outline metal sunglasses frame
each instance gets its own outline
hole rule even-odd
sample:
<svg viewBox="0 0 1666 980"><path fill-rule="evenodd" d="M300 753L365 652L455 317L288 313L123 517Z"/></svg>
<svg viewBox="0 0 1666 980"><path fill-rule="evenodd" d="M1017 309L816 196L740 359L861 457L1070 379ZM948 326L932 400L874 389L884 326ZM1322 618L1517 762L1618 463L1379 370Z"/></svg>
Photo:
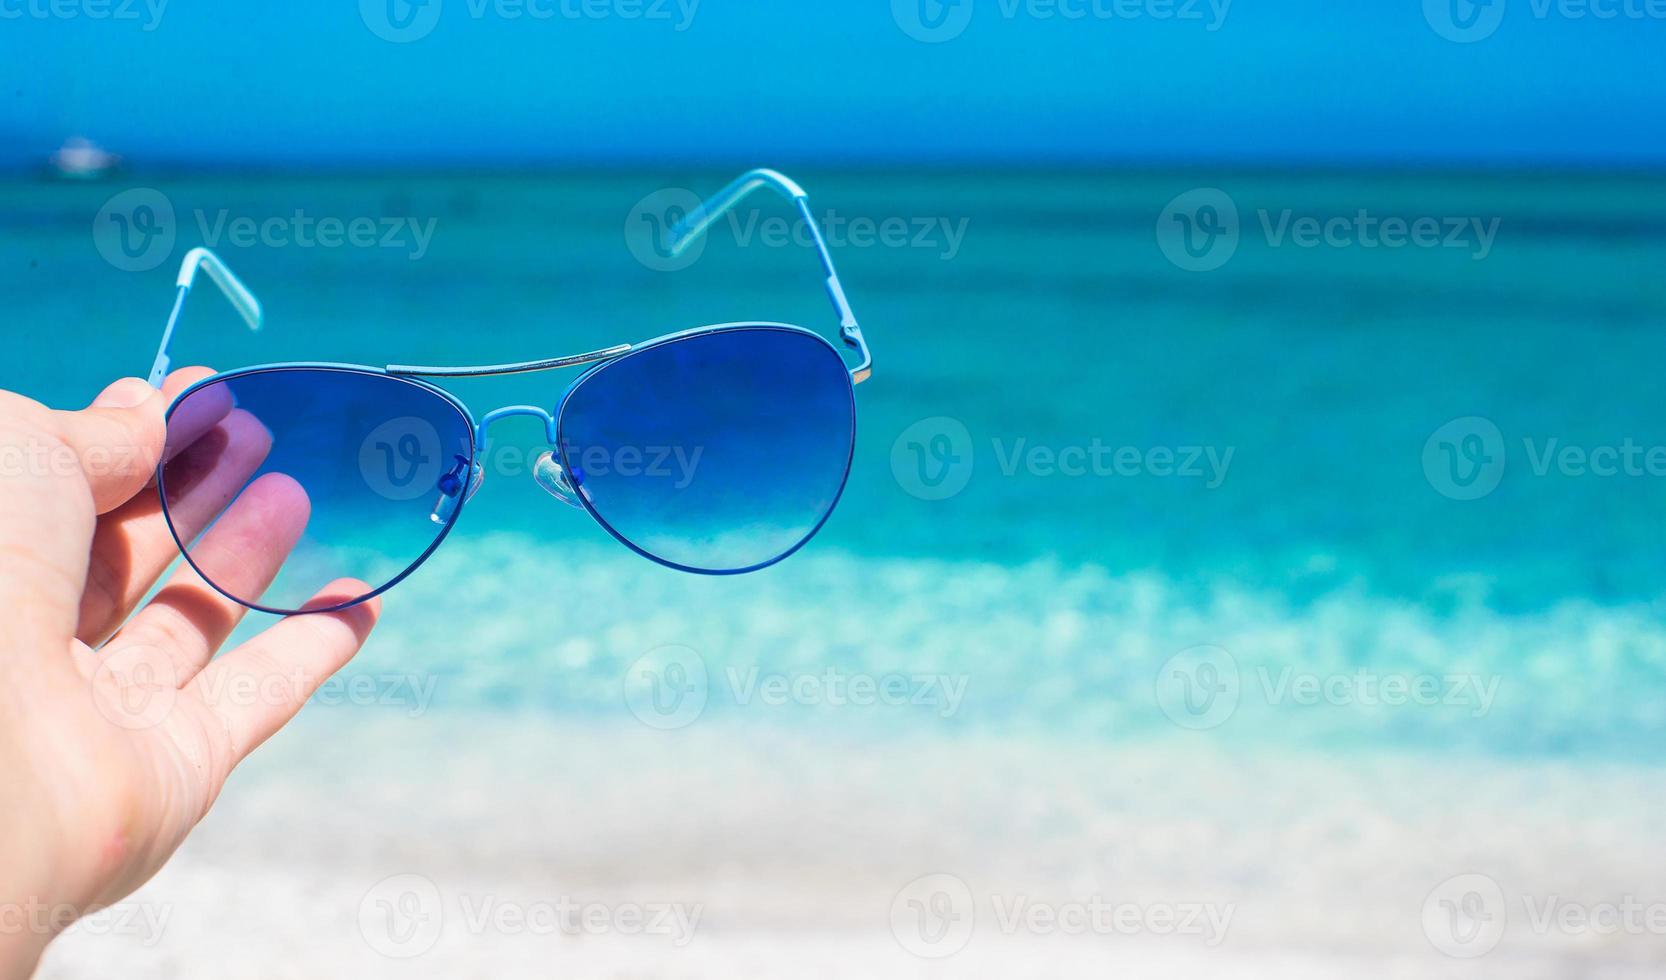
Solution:
<svg viewBox="0 0 1666 980"><path fill-rule="evenodd" d="M328 370L395 378L435 394L460 413L470 429L469 474L450 507L437 507L432 519L443 527L429 547L394 578L365 595L331 606L299 610L273 609L227 594L204 573L203 580L229 599L254 610L283 615L340 611L379 595L403 581L432 555L457 523L463 506L480 485L484 472L477 458L491 423L510 416L531 416L543 421L548 442L560 453L559 419L569 395L607 364L634 352L700 335L743 329L774 329L816 338L837 357L839 351L820 334L795 325L765 321L746 321L705 326L667 334L634 344L623 343L591 351L504 364L457 366L390 364L383 367L331 362L277 362L216 373L189 386L169 405L168 417L185 398L201 388L248 375L289 370ZM739 177L672 226L667 246L672 257L680 255L717 220L758 189L770 188L792 203L806 223L825 275L824 289L838 319L840 340L857 354L858 364L848 369L852 386L872 376L874 360L844 291L820 225L809 208L808 195L799 184L777 171L757 168ZM590 367L570 383L551 411L533 405L510 405L494 409L478 419L456 395L424 379L488 377L536 372L586 365ZM170 347L186 301L200 272L215 284L252 331L260 331L265 317L259 300L216 254L199 246L185 254L176 282L176 297L147 380L160 389L171 365ZM589 513L612 536L637 553L664 566L698 574L727 575L755 571L787 558L815 536L837 505L844 484L816 525L797 544L767 561L745 568L729 570L700 569L671 562L645 551L613 528L582 493L575 493L560 465L550 462L534 478L552 495ZM197 568L165 505L163 465L159 465L156 480L168 528L186 561Z"/></svg>

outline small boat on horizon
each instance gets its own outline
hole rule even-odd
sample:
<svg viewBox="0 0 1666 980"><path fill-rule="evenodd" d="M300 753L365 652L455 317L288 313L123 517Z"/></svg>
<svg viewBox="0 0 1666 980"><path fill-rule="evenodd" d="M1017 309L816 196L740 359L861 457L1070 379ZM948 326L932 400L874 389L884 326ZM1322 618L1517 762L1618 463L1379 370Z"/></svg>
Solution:
<svg viewBox="0 0 1666 980"><path fill-rule="evenodd" d="M72 137L48 158L52 172L58 178L74 180L93 180L105 178L117 170L122 159L83 137Z"/></svg>

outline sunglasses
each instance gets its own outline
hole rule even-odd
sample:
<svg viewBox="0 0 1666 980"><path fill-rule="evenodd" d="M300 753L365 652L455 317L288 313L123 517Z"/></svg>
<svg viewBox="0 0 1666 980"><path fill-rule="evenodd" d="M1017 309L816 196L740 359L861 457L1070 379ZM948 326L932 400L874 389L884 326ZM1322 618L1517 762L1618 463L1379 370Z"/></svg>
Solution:
<svg viewBox="0 0 1666 980"><path fill-rule="evenodd" d="M802 547L826 522L844 489L853 455L855 427L854 386L871 375L871 357L802 187L775 171L754 169L672 226L664 246L673 258L748 194L766 186L792 201L809 228L844 344L857 353L854 369L829 341L805 328L776 322L741 322L697 328L640 343L527 362L467 367L282 363L219 373L191 384L167 410L166 450L156 480L167 524L185 559L216 591L251 609L284 615L342 610L389 590L417 569L444 541L484 478L483 449L491 423L514 415L541 419L549 446L529 467L535 483L564 503L583 510L625 546L664 566L705 575L741 574L773 565ZM427 379L498 376L588 366L553 402L553 411L531 404L500 407L477 420L460 400ZM198 247L184 257L173 308L148 380L159 389L170 368L169 347L185 301L200 271L221 290L252 330L261 326L261 304L216 255ZM251 555L262 552L290 558L276 581L250 581ZM196 546L217 523L235 529L236 548ZM339 590L342 579L362 583L348 597Z"/></svg>

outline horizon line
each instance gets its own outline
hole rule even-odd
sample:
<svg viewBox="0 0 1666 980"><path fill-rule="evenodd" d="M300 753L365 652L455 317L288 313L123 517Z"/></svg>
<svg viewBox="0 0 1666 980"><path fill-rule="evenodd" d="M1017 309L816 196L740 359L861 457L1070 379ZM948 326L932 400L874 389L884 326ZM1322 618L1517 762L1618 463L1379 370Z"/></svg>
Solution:
<svg viewBox="0 0 1666 980"><path fill-rule="evenodd" d="M1181 173L1212 173L1257 175L1565 176L1666 177L1666 159L1612 160L1541 159L1464 161L1448 159L1406 160L1177 160L1108 158L1102 159L860 160L770 159L766 156L747 160L683 162L641 159L529 160L498 164L445 161L426 163L407 161L152 161L119 164L104 176L82 179L89 182L136 177L167 179L206 176L283 177L303 176L362 177L413 176L440 177L506 177L548 175L595 176L610 172L739 172L761 166L825 173L965 175L1018 174L1022 173L1151 175ZM58 175L46 160L0 165L0 177L76 180Z"/></svg>

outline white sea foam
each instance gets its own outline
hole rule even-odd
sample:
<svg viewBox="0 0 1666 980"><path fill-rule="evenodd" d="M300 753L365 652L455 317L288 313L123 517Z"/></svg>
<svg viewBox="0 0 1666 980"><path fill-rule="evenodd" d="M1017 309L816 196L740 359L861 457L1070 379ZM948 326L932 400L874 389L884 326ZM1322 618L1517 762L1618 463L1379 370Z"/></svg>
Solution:
<svg viewBox="0 0 1666 980"><path fill-rule="evenodd" d="M1199 583L1038 560L1021 566L909 559L870 560L812 547L781 565L747 577L707 578L668 571L610 544L549 547L515 534L451 541L428 565L388 595L386 620L350 674L411 677L442 708L528 708L622 716L628 707L627 675L664 659L664 646L706 674L703 720L737 715L786 723L919 724L954 730L992 726L1113 737L1177 725L1229 736L1332 743L1468 745L1513 752L1634 751L1666 730L1666 628L1650 606L1602 606L1575 598L1529 613L1499 613L1461 584L1448 586L1442 609L1349 586L1301 602L1223 580ZM1198 674L1198 647L1216 648L1213 673ZM1212 683L1222 697L1193 717Z"/></svg>

